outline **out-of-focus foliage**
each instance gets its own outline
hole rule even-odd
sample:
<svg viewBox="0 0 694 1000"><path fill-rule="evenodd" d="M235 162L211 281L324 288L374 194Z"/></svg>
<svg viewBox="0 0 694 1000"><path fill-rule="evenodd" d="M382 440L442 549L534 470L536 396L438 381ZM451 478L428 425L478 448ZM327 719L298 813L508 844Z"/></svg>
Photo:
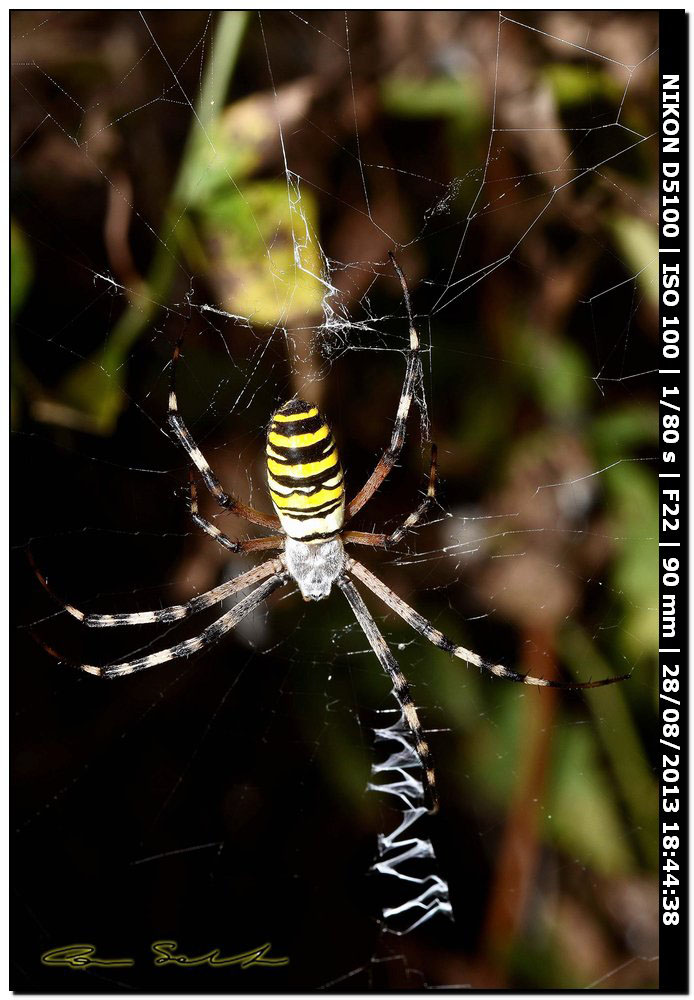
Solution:
<svg viewBox="0 0 694 1000"><path fill-rule="evenodd" d="M607 71L593 68L587 73L585 66L566 63L554 63L546 67L544 74L552 89L554 97L560 108L568 108L585 106L593 100L600 101L619 102L622 92L619 83Z"/></svg>
<svg viewBox="0 0 694 1000"><path fill-rule="evenodd" d="M325 288L320 279L322 262L314 241L317 225L315 202L310 195L303 195L297 208L288 202L286 182L248 182L235 189L220 190L200 207L198 235L199 267L215 289L220 307L239 316L247 317L256 325L273 327L281 323L295 323L309 316L318 316ZM184 242L190 261L196 261L195 249ZM295 240L302 248L295 252Z"/></svg>
<svg viewBox="0 0 694 1000"><path fill-rule="evenodd" d="M20 228L13 221L11 225L10 300L11 315L13 319L20 311L30 288L33 277L33 268L31 258L26 240Z"/></svg>
<svg viewBox="0 0 694 1000"><path fill-rule="evenodd" d="M630 268L637 276L641 291L653 308L658 308L658 232L654 223L635 216L619 213L612 219L612 227L616 243L620 253L628 263Z"/></svg>
<svg viewBox="0 0 694 1000"><path fill-rule="evenodd" d="M482 94L474 76L468 75L458 78L443 75L427 80L415 80L411 78L394 76L385 79L382 85L382 98L384 111L398 117L414 119L450 119L459 123L461 130L484 129Z"/></svg>

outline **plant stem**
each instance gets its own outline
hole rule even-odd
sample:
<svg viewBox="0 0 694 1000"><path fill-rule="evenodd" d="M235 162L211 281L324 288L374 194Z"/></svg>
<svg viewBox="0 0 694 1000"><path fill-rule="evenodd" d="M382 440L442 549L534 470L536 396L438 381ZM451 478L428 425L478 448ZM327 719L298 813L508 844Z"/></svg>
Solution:
<svg viewBox="0 0 694 1000"><path fill-rule="evenodd" d="M123 406L122 386L127 356L132 346L151 322L166 300L177 269L181 267L176 256L176 228L187 209L196 180L204 166L202 159L206 146L216 155L209 131L223 105L237 61L248 14L242 11L224 11L220 15L182 158L160 229L161 235L146 277L139 288L131 289L129 303L111 331L105 344L96 355L84 362L68 376L61 389L61 400L82 411L85 428L101 433L110 433Z"/></svg>

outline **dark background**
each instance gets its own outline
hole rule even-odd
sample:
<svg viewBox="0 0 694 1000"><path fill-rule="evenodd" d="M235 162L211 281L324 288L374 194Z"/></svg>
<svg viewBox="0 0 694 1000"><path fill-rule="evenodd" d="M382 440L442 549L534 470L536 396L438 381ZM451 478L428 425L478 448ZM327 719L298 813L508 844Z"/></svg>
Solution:
<svg viewBox="0 0 694 1000"><path fill-rule="evenodd" d="M12 15L14 545L13 760L13 986L27 990L315 988L336 981L360 988L465 985L479 988L650 987L657 985L656 787L651 768L657 616L654 382L656 339L657 141L657 29L654 13L520 12L509 21L492 13L350 12L324 12L250 16L237 52L212 40L235 25L207 13L84 12ZM407 337L401 291L386 258L393 248L406 272L425 344L426 387L443 488L433 522L401 547L406 556L364 557L389 584L461 643L525 672L581 680L633 670L629 683L576 695L537 691L491 680L433 650L370 601L414 688L437 764L443 811L427 829L451 892L455 924L438 918L402 939L384 933L376 918L390 899L386 877L369 875L379 833L394 825L384 797L365 792L379 711L391 707L389 687L337 594L317 608L284 598L205 656L107 684L56 663L31 635L74 662L106 662L195 634L212 616L177 627L86 633L42 591L27 560L29 552L63 598L95 612L139 610L180 601L216 584L227 567L225 553L191 527L186 508L187 465L165 431L167 366L176 337L186 335L178 398L194 433L228 487L266 510L262 457L264 427L272 409L298 391L318 401L334 426L352 493L361 484L388 438L402 378ZM189 956L219 947L228 955L267 941L292 962L279 970L152 969L149 944L173 938ZM401 466L354 527L393 526L418 502L427 458L415 416ZM49 947L94 942L101 957L135 957L133 970L48 970L38 959ZM290 224L308 220L307 267L319 271L318 245L330 261L331 315L321 309L323 288L295 268ZM304 216L288 217L278 115ZM199 308L205 304L250 318L245 325ZM184 92L196 105L211 141L202 140ZM217 523L232 536L247 529L224 515ZM201 101L207 79L216 104Z"/></svg>

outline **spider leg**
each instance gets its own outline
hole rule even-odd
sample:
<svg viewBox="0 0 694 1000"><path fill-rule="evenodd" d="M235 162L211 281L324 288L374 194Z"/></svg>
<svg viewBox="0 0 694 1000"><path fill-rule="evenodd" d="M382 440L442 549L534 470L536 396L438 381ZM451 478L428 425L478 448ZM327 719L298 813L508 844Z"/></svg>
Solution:
<svg viewBox="0 0 694 1000"><path fill-rule="evenodd" d="M404 275L391 252L390 259L401 282L409 321L410 348L408 353L406 371L390 443L366 483L347 506L345 514L346 521L352 518L368 501L378 489L396 463L402 449L405 439L406 424L411 404L414 387L421 370L421 364L419 355L420 345L419 337L415 328L408 287Z"/></svg>
<svg viewBox="0 0 694 1000"><path fill-rule="evenodd" d="M231 609L205 629L197 636L160 651L127 662L102 665L80 664L70 664L90 674L108 678L127 675L179 658L186 658L207 646L213 645L263 602L271 593L287 582L287 574L276 572ZM68 662L48 646L43 646L46 650L62 662Z"/></svg>
<svg viewBox="0 0 694 1000"><path fill-rule="evenodd" d="M396 545L405 535L409 531L419 523L435 500L437 485L437 446L432 443L431 448L431 459L429 477L426 496L415 510L404 521L400 527L396 529L387 537L386 545Z"/></svg>
<svg viewBox="0 0 694 1000"><path fill-rule="evenodd" d="M437 474L437 445L431 444L431 461L427 493L425 497L413 513L408 516L401 525L389 535L385 534L364 532L348 531L343 533L343 541L347 544L351 543L380 548L388 548L397 544L403 538L405 534L417 525L423 517L435 499L438 479Z"/></svg>
<svg viewBox="0 0 694 1000"><path fill-rule="evenodd" d="M190 470L189 475L189 501L191 517L195 524L216 541L224 548L233 553L243 553L253 551L279 549L283 547L284 541L284 536L280 535L249 539L242 541L231 539L215 525L200 515L197 500L197 490Z"/></svg>
<svg viewBox="0 0 694 1000"><path fill-rule="evenodd" d="M237 592L252 586L269 576L283 571L283 566L278 559L269 560L209 591L195 597L184 604L171 606L151 611L120 614L88 614L70 604L63 602L55 595L29 553L29 559L42 586L69 614L88 627L110 627L162 623L169 623L189 617L223 600Z"/></svg>
<svg viewBox="0 0 694 1000"><path fill-rule="evenodd" d="M629 674L585 682L569 682L555 681L518 673L500 664L494 664L462 646L457 645L399 597L377 577L361 564L353 559L348 559L348 570L353 574L387 605L391 608L412 628L434 645L450 654L501 678L528 685L569 690L584 689L605 686L627 679Z"/></svg>
<svg viewBox="0 0 694 1000"><path fill-rule="evenodd" d="M408 683L357 589L345 575L336 581L345 595L359 624L366 636L381 665L392 681L394 694L400 705L405 719L414 739L416 753L422 765L424 790L431 804L430 813L437 813L439 806L438 795L435 782L435 774L431 752L425 739L415 706L412 700Z"/></svg>
<svg viewBox="0 0 694 1000"><path fill-rule="evenodd" d="M219 480L198 447L179 412L176 392L175 375L181 351L181 339L176 344L171 363L168 414L168 422L176 437L198 469L208 489L220 506L253 523L270 528L278 529L280 525L276 516L260 512L238 500L224 491Z"/></svg>

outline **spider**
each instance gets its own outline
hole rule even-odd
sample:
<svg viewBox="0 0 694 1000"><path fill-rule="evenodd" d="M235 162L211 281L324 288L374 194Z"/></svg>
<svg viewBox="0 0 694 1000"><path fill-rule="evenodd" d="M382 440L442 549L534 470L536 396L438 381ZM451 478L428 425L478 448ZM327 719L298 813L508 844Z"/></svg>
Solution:
<svg viewBox="0 0 694 1000"><path fill-rule="evenodd" d="M266 446L268 484L275 515L263 514L226 492L180 416L176 388L176 370L181 351L181 340L176 345L171 363L168 421L172 433L194 463L207 488L221 508L266 529L279 529L281 533L238 542L200 515L192 472L190 478L190 512L196 525L233 554L267 550L279 550L279 555L185 603L151 611L122 614L88 614L62 601L63 608L84 625L97 628L173 622L190 616L250 587L252 591L198 635L161 650L126 662L103 665L77 664L82 670L93 675L110 678L132 674L175 659L187 657L219 641L275 591L293 581L307 602L326 599L335 583L347 600L372 649L393 684L393 690L413 738L415 750L422 767L424 796L433 814L439 803L432 757L407 682L353 580L358 580L433 645L495 676L523 684L564 689L594 688L626 679L626 675L579 683L554 681L523 674L486 659L448 638L347 552L345 546L360 545L384 550L396 545L421 520L435 498L437 482L437 451L433 444L426 497L391 534L344 531L344 527L373 496L395 465L404 445L406 425L416 383L421 376L420 347L406 278L391 252L390 259L401 285L409 324L409 348L405 375L390 442L362 489L346 504L343 472L331 429L315 405L297 398L283 403L270 420ZM38 578L47 590L47 581L37 569Z"/></svg>

